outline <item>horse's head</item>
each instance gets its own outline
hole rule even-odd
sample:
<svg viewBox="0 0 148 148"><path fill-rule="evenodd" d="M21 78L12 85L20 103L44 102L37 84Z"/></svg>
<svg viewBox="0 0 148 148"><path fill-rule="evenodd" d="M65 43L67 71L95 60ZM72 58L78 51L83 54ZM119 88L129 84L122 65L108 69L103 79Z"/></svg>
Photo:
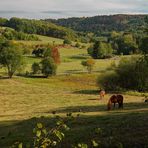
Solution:
<svg viewBox="0 0 148 148"><path fill-rule="evenodd" d="M107 105L107 109L108 111L111 110L112 104L111 99L109 99L109 101Z"/></svg>

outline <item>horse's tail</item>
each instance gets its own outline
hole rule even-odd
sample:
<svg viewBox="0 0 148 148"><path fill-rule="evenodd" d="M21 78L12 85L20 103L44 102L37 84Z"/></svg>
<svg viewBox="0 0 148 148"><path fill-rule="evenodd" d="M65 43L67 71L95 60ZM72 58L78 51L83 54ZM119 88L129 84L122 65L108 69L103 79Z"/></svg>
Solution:
<svg viewBox="0 0 148 148"><path fill-rule="evenodd" d="M112 103L111 102L111 98L110 98L107 105L107 109L110 110L111 110Z"/></svg>

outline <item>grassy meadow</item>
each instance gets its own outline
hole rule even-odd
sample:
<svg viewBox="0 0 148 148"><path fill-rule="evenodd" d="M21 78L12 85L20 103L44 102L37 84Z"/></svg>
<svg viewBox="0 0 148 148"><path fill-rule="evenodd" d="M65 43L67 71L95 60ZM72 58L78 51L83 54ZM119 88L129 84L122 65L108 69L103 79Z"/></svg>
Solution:
<svg viewBox="0 0 148 148"><path fill-rule="evenodd" d="M53 117L52 111L56 111L59 116L65 117L66 113L71 112L75 115L80 114L80 116L69 125L71 127L70 132L66 133L67 137L63 142L66 148L70 148L70 143L74 144L80 142L86 142L94 136L94 128L102 128L103 133L100 139L107 146L112 139L123 144L124 147L148 147L148 125L147 127L148 119L148 104L144 102L144 98L141 93L131 92L123 92L125 98L124 103L124 109L120 110L116 109L109 112L105 109L109 98L112 95L109 91L103 100L99 100L98 89L96 82L99 75L111 70L110 67L113 62L118 63L121 57L117 57L112 59L101 60L97 60L92 74L87 74L87 70L81 65L81 61L89 57L86 49L80 49L72 47L60 49L61 63L58 67L57 76L51 77L47 79L43 78L29 78L16 76L12 79L0 79L0 148L6 148L12 145L16 141L20 141L26 143L31 140L33 126L34 127L37 122L42 122L47 127L51 127L54 121L49 117ZM23 70L31 71L31 66L33 62L40 61L40 58L29 57L25 57L27 67ZM49 38L41 37L44 41L44 43L49 42L53 43L53 38L48 42ZM2 68L1 75L5 72ZM26 44L32 44L29 40ZM56 42L62 42L60 39Z"/></svg>

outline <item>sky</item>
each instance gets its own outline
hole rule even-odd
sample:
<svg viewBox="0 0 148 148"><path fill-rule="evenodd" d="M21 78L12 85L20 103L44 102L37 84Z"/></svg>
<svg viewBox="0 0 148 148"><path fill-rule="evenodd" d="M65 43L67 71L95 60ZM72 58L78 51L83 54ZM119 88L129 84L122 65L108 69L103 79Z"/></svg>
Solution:
<svg viewBox="0 0 148 148"><path fill-rule="evenodd" d="M74 17L78 17L89 16L100 15L121 14L148 14L148 0L0 0L0 17L6 17L8 18L16 16L16 17L35 18L39 19L44 18L53 18Z"/></svg>

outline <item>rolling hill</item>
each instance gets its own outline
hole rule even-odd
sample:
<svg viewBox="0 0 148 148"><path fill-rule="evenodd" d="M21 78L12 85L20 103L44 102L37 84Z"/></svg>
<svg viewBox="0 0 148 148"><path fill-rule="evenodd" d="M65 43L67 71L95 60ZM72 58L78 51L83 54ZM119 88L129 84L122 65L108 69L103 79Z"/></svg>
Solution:
<svg viewBox="0 0 148 148"><path fill-rule="evenodd" d="M106 31L106 32L115 30L116 31L134 31L136 28L141 29L142 29L143 26L145 26L145 24L144 20L147 15L125 15L120 14L118 15L114 15L106 16L108 15L101 16L87 17L75 18L61 19L55 20L51 19L47 19L46 21L54 23L58 25L65 26L63 27L68 27L77 31L90 32L94 32L94 33L98 32L102 32Z"/></svg>

